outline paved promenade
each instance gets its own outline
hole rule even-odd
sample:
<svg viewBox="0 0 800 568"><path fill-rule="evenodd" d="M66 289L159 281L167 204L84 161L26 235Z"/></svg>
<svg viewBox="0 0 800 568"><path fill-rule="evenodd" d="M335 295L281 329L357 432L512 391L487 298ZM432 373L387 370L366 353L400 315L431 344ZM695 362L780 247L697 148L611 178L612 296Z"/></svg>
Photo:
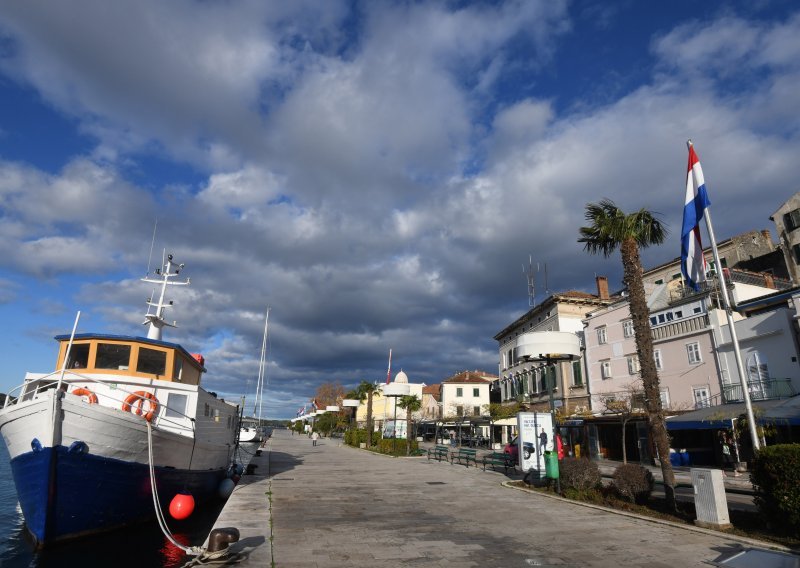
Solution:
<svg viewBox="0 0 800 568"><path fill-rule="evenodd" d="M216 526L236 526L242 533L242 540L231 548L244 556L239 566L269 566L272 559L277 568L431 566L435 567L618 566L676 567L705 566L753 544L721 533L676 527L595 509L501 486L509 478L499 473L418 458L392 458L340 445L340 440L322 439L314 448L310 439L277 429L261 457L253 459L258 465L255 476L244 476Z"/></svg>

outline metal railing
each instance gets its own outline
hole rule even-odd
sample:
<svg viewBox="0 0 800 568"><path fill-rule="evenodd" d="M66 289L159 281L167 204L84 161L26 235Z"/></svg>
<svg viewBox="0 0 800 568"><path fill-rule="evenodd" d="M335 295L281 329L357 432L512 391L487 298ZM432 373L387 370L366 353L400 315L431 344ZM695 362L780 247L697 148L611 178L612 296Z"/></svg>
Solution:
<svg viewBox="0 0 800 568"><path fill-rule="evenodd" d="M787 398L795 395L796 393L789 378L768 378L770 379L754 380L748 381L750 400L767 400L772 399ZM723 385L722 399L725 403L738 402L742 402L744 398L741 384L737 384Z"/></svg>

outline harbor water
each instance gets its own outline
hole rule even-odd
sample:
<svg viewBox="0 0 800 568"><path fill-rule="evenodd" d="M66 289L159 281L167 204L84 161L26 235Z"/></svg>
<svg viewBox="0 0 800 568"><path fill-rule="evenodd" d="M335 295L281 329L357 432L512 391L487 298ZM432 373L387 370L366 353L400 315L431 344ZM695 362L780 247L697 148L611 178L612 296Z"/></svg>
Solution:
<svg viewBox="0 0 800 568"><path fill-rule="evenodd" d="M192 560L165 538L155 521L55 546L44 551L36 552L28 539L24 525L24 520L18 505L6 447L0 442L0 568L62 568L67 566L124 568L128 567L177 568ZM168 525L177 541L188 546L201 546L206 538L224 503L220 501L195 512L188 520L180 522L168 518Z"/></svg>

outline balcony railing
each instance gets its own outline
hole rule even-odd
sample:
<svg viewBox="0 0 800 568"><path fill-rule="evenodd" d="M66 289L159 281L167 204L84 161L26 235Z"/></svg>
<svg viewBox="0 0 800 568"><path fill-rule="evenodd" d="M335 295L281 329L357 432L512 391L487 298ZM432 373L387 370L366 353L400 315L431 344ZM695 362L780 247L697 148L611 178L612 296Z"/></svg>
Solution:
<svg viewBox="0 0 800 568"><path fill-rule="evenodd" d="M789 378L779 379L775 378L748 381L750 399L754 401L781 398L788 398L796 394ZM724 403L741 402L744 400L742 388L742 384L723 385L722 399Z"/></svg>

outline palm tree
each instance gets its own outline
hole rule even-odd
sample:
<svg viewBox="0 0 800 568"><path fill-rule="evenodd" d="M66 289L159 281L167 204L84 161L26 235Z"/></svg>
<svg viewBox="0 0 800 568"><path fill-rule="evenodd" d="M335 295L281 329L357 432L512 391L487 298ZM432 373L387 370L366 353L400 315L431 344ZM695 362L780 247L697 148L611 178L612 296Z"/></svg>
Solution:
<svg viewBox="0 0 800 568"><path fill-rule="evenodd" d="M591 226L580 228L581 237L577 241L585 244L585 250L591 254L601 253L607 258L619 248L623 265L623 282L628 291L630 312L632 319L648 418L648 427L659 454L667 505L672 509L676 509L675 494L675 478L669 458L669 441L661 402L659 378L656 370L648 309L643 284L640 248L663 243L668 231L654 214L644 209L627 215L608 199L604 199L597 203L586 204L585 218Z"/></svg>
<svg viewBox="0 0 800 568"><path fill-rule="evenodd" d="M400 397L399 401L397 402L397 406L405 410L407 423L406 434L406 456L410 455L411 441L411 429L412 413L417 412L421 409L422 401L415 395L405 395Z"/></svg>
<svg viewBox="0 0 800 568"><path fill-rule="evenodd" d="M366 398L367 402L367 422L366 426L367 432L367 446L369 449L372 445L373 423L372 425L373 403L373 394L378 391L378 387L373 383L366 381L362 381L356 389L357 397L362 404Z"/></svg>

